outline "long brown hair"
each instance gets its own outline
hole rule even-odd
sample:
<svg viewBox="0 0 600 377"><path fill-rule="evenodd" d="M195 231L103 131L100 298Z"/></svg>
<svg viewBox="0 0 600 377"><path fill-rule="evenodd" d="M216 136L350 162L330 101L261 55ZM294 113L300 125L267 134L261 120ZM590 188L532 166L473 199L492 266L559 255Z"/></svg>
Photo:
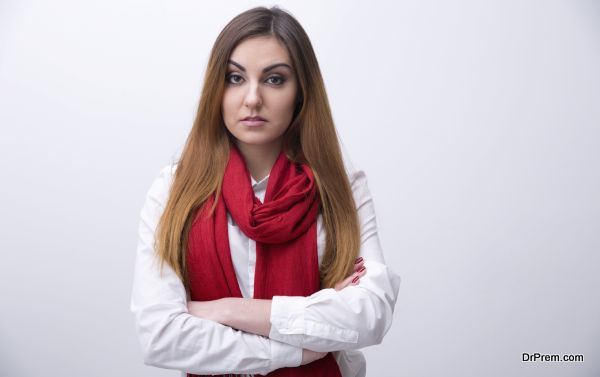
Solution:
<svg viewBox="0 0 600 377"><path fill-rule="evenodd" d="M320 207L326 234L326 248L320 268L321 288L330 288L350 274L360 248L360 231L355 203L343 160L324 84L316 57L309 38L303 28L292 15L276 6L271 8L257 7L244 12L232 19L219 34L211 51L204 79L204 84L194 123L179 159L167 202L157 227L155 245L161 264L168 263L188 288L186 261L187 242L195 211L212 195L219 199L222 180L229 154L230 142L233 137L225 127L221 111L221 107L225 84L227 62L234 48L241 42L251 37L273 35L287 47L299 85L296 106L291 124L283 135L283 150L291 161L305 163L312 168L318 187L321 201ZM215 204L209 210L214 212Z"/></svg>

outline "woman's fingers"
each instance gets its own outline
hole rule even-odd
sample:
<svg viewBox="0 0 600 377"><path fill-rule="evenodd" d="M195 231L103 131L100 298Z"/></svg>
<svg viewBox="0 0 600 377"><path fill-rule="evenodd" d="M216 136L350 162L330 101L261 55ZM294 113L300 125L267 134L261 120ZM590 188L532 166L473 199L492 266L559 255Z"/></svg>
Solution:
<svg viewBox="0 0 600 377"><path fill-rule="evenodd" d="M366 268L362 259L360 262L355 265L355 269L353 273L349 276L340 282L333 287L338 291L348 286L353 285L358 285L360 282L360 278L366 274Z"/></svg>
<svg viewBox="0 0 600 377"><path fill-rule="evenodd" d="M338 291L350 285L352 280L355 278L355 275L353 274L348 277L335 285L335 289Z"/></svg>
<svg viewBox="0 0 600 377"><path fill-rule="evenodd" d="M359 257L355 262L354 269L355 273L357 271L364 266L364 261L362 257Z"/></svg>
<svg viewBox="0 0 600 377"><path fill-rule="evenodd" d="M357 278L359 278L365 275L366 273L366 268L365 266L361 266L360 268L351 275L351 277L355 277L351 280L352 282Z"/></svg>

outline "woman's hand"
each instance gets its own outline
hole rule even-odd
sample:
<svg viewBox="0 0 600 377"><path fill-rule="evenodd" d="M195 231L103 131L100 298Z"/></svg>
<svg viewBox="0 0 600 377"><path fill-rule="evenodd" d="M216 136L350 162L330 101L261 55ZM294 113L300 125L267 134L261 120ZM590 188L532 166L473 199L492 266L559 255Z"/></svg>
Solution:
<svg viewBox="0 0 600 377"><path fill-rule="evenodd" d="M362 257L356 259L354 267L354 272L349 276L345 279L339 282L334 286L335 290L339 291L348 286L353 285L358 285L360 281L360 277L364 276L366 273L366 268L364 265L364 261Z"/></svg>
<svg viewBox="0 0 600 377"><path fill-rule="evenodd" d="M302 361L300 365L303 365L311 363L324 357L327 355L327 352L317 352L306 349L303 349L302 356Z"/></svg>

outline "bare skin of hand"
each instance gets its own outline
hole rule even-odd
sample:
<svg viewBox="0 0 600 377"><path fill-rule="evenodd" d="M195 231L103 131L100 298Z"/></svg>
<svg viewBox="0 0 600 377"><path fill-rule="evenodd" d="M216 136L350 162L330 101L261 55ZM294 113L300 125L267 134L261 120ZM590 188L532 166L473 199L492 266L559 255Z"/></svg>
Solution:
<svg viewBox="0 0 600 377"><path fill-rule="evenodd" d="M324 357L327 355L327 352L317 352L306 349L303 349L302 354L302 361L300 365L305 365L311 363Z"/></svg>
<svg viewBox="0 0 600 377"><path fill-rule="evenodd" d="M341 281L334 285L335 290L339 291L348 286L354 285L358 285L360 281L360 277L364 276L366 273L366 267L364 267L364 259L361 257L355 261L354 272L345 279ZM301 365L305 365L320 359L326 356L328 352L317 352L306 349L303 349L302 360Z"/></svg>
<svg viewBox="0 0 600 377"><path fill-rule="evenodd" d="M341 281L334 285L334 289L338 291L348 286L354 285L358 285L360 282L360 278L366 274L366 268L364 265L364 260L361 256L355 260L354 272L345 279Z"/></svg>

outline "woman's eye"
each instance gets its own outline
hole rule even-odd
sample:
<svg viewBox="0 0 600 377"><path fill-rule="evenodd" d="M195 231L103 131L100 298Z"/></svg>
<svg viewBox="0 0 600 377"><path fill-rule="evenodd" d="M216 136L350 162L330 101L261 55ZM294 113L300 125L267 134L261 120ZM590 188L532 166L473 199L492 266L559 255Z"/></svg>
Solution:
<svg viewBox="0 0 600 377"><path fill-rule="evenodd" d="M235 84L239 84L240 82L241 76L237 74L229 74L227 77L227 82L230 83Z"/></svg>
<svg viewBox="0 0 600 377"><path fill-rule="evenodd" d="M272 76L270 77L266 80L271 82L268 83L275 85L281 85L285 81L282 77L278 76ZM269 80L274 80L276 81L271 81Z"/></svg>

